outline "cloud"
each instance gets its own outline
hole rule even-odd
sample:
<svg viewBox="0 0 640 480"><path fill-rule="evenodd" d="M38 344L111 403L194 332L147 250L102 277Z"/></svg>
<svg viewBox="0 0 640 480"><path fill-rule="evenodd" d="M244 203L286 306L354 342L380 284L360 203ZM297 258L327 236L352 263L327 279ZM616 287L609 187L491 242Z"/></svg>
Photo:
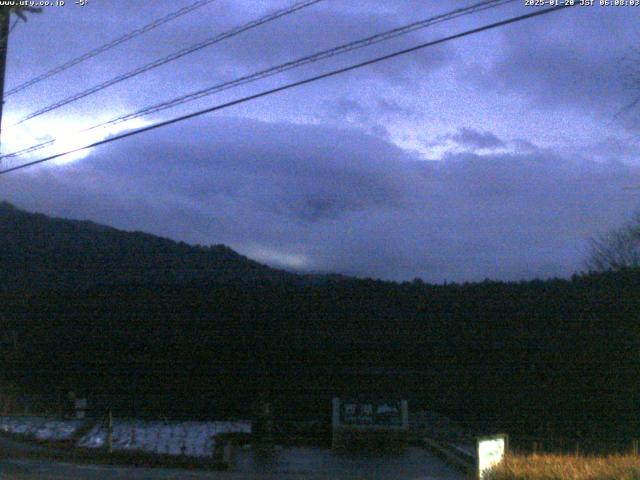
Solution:
<svg viewBox="0 0 640 480"><path fill-rule="evenodd" d="M636 138L620 138L616 136L608 136L601 139L596 140L592 146L586 148L586 153L593 158L601 161L610 162L625 162L637 165L640 165L640 144Z"/></svg>
<svg viewBox="0 0 640 480"><path fill-rule="evenodd" d="M544 21L523 22L516 27L502 30L502 47L495 50L496 60L489 66L482 66L477 62L471 62L459 70L459 80L476 84L483 91L505 93L515 93L529 99L529 108L540 108L555 110L571 110L594 115L606 114L611 119L617 111L632 100L625 77L625 60L631 55L627 45L636 38L637 19L622 9L608 9L604 15L601 8L572 9L545 17Z"/></svg>
<svg viewBox="0 0 640 480"><path fill-rule="evenodd" d="M640 169L627 164L577 161L549 151L535 151L525 154L448 154L440 161L421 160L389 143L354 130L309 125L271 124L244 119L208 117L99 148L83 161L56 167L47 166L21 171L3 178L2 198L28 209L74 218L87 218L120 228L146 231L193 243L208 244L223 243L269 264L307 271L327 271L400 280L419 276L431 282L477 280L487 277L513 279L568 275L580 269L587 238L622 223L638 204L637 195L623 187L640 183Z"/></svg>
<svg viewBox="0 0 640 480"><path fill-rule="evenodd" d="M463 127L458 130L457 133L449 135L448 137L459 145L477 149L488 149L501 147L505 146L504 142L491 132L486 131L482 132L471 128Z"/></svg>
<svg viewBox="0 0 640 480"><path fill-rule="evenodd" d="M121 228L143 230L195 243L222 243L274 265L307 270L325 270L395 279L470 280L488 277L514 279L569 274L579 268L586 238L623 222L638 204L637 193L624 187L640 184L637 141L625 138L612 118L629 100L623 59L636 36L637 19L625 9L575 8L459 40L226 110L237 118L206 117L94 149L84 159L62 166L36 168L2 178L1 196L27 208L57 215L92 219ZM157 69L25 125L25 143L47 135L50 124L70 131L256 70L415 21L456 7L417 0L398 2L323 2ZM5 121L276 9L291 5L287 0L214 3L49 80L46 86L7 98ZM132 1L114 0L106 3L90 2L87 7L51 8L11 33L7 88L176 9L161 1L145 6L145 21ZM171 110L163 119L194 110L503 18L505 9L493 9L389 42ZM33 48L51 44L51 38L66 48ZM625 128L637 128L637 123L626 119ZM5 143L10 144L10 130L4 128ZM527 9L513 4L513 13Z"/></svg>

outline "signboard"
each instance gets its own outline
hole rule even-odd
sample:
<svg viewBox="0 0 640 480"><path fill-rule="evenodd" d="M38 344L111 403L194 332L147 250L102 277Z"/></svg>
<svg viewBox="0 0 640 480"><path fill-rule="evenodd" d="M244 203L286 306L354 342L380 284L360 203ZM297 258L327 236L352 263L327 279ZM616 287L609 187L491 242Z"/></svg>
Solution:
<svg viewBox="0 0 640 480"><path fill-rule="evenodd" d="M482 480L487 477L485 472L503 461L505 455L508 447L508 436L503 434L487 437L482 437L477 439L478 467L478 478Z"/></svg>
<svg viewBox="0 0 640 480"><path fill-rule="evenodd" d="M397 427L403 427L403 422L402 405L401 401L373 401L351 400L344 400L340 402L339 421L339 425L350 426Z"/></svg>
<svg viewBox="0 0 640 480"><path fill-rule="evenodd" d="M396 400L342 399L334 397L332 402L333 406L332 425L332 448L337 449L359 447L364 446L368 448L372 446L395 449L400 451L406 447L408 440L408 404L406 400Z"/></svg>

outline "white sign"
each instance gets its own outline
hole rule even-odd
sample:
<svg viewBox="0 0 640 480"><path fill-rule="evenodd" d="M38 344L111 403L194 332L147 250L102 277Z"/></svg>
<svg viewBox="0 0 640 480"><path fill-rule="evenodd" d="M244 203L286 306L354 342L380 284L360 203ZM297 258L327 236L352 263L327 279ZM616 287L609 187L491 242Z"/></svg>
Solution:
<svg viewBox="0 0 640 480"><path fill-rule="evenodd" d="M507 435L497 435L495 436L478 438L477 442L478 462L478 478L482 480L486 477L485 472L503 461L507 448Z"/></svg>

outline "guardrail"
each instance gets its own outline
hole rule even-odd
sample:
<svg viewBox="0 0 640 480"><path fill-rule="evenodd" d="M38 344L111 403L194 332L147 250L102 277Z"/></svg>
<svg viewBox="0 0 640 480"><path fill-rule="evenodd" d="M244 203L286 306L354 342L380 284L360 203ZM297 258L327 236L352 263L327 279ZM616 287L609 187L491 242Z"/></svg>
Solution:
<svg viewBox="0 0 640 480"><path fill-rule="evenodd" d="M423 437L421 442L423 446L431 451L451 465L467 473L471 474L475 473L477 460L474 455L471 455L460 447L450 444L437 441L427 437Z"/></svg>

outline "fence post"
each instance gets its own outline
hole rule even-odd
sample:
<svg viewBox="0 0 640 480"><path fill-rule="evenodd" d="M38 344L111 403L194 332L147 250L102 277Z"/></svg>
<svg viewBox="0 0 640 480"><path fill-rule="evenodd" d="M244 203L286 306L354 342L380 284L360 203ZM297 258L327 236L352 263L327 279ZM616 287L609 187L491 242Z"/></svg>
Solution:
<svg viewBox="0 0 640 480"><path fill-rule="evenodd" d="M223 461L227 466L232 464L232 462L233 448L231 440L227 440L223 448Z"/></svg>
<svg viewBox="0 0 640 480"><path fill-rule="evenodd" d="M113 424L112 411L110 407L108 413L107 436L107 442L108 452L110 457L112 456L113 448Z"/></svg>
<svg viewBox="0 0 640 480"><path fill-rule="evenodd" d="M638 455L639 447L639 443L638 439L634 439L632 442L632 455L636 456Z"/></svg>

